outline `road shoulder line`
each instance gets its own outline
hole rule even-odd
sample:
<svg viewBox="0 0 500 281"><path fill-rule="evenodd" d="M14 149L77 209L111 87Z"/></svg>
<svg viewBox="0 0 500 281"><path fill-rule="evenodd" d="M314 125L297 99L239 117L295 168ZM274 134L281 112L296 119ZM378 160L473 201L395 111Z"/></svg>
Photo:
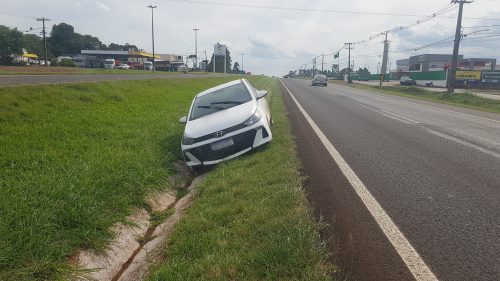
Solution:
<svg viewBox="0 0 500 281"><path fill-rule="evenodd" d="M392 220L369 191L356 174L316 124L284 83L280 80L281 83L312 128L351 185L392 245L416 280L438 280L429 267L425 263L417 252Z"/></svg>

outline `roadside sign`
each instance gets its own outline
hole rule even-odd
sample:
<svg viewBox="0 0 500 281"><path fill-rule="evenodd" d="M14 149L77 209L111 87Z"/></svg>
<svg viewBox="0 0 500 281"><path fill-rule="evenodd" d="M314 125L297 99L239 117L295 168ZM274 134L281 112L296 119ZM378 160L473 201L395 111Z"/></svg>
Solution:
<svg viewBox="0 0 500 281"><path fill-rule="evenodd" d="M214 51L216 56L225 56L226 54L226 45L218 44L218 43L214 45Z"/></svg>
<svg viewBox="0 0 500 281"><path fill-rule="evenodd" d="M491 83L500 83L500 71L487 71L483 72L482 82Z"/></svg>
<svg viewBox="0 0 500 281"><path fill-rule="evenodd" d="M467 71L457 70L456 73L456 80L481 80L481 72L479 71Z"/></svg>

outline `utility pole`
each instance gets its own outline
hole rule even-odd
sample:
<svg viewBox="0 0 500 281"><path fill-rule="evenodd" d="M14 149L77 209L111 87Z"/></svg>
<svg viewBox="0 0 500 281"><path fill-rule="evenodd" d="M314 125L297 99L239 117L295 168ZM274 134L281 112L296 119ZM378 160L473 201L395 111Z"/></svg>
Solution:
<svg viewBox="0 0 500 281"><path fill-rule="evenodd" d="M324 54L322 54L322 74L324 71Z"/></svg>
<svg viewBox="0 0 500 281"><path fill-rule="evenodd" d="M155 55L154 38L154 19L153 10L158 7L156 6L150 5L146 6L151 9L151 22L152 40L152 45L153 57L152 61L153 67L153 72L155 72Z"/></svg>
<svg viewBox="0 0 500 281"><path fill-rule="evenodd" d="M50 21L51 20L43 17L42 18L38 18L35 20L40 21L42 21L43 31L42 30L44 45L44 52L45 66L47 67L49 66L48 63L47 46L46 35L45 23L46 21Z"/></svg>
<svg viewBox="0 0 500 281"><path fill-rule="evenodd" d="M245 54L243 52L241 55L241 71L243 72L244 71L243 64L243 58Z"/></svg>
<svg viewBox="0 0 500 281"><path fill-rule="evenodd" d="M388 31L385 32L385 37L384 46L382 63L381 68L381 73L379 79L379 86L382 87L385 79L385 75L387 70L387 64L388 56L389 44L387 39L388 33Z"/></svg>
<svg viewBox="0 0 500 281"><path fill-rule="evenodd" d="M199 31L199 29L197 28L192 29L195 31L195 55L194 59L195 57L194 69L197 69L198 67L198 63L197 54L198 56L197 47L197 31Z"/></svg>
<svg viewBox="0 0 500 281"><path fill-rule="evenodd" d="M462 0L452 0L450 3L459 4L459 9L457 21L453 52L451 69L448 70L448 85L447 94L454 94L454 89L456 77L456 73L458 62L459 45L461 38L461 27L462 23L463 5L465 4L472 3L472 1Z"/></svg>
<svg viewBox="0 0 500 281"><path fill-rule="evenodd" d="M314 58L313 61L313 66L312 77L314 77L316 70L316 58Z"/></svg>
<svg viewBox="0 0 500 281"><path fill-rule="evenodd" d="M347 69L348 73L348 83L352 83L351 74L351 63L350 65L351 51L352 47L350 46L354 43L345 43L346 46L348 46L348 71Z"/></svg>

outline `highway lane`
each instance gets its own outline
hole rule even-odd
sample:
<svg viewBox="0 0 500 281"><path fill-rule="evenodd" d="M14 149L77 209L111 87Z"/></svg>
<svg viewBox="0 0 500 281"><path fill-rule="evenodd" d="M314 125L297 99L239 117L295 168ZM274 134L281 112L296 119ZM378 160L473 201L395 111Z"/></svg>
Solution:
<svg viewBox="0 0 500 281"><path fill-rule="evenodd" d="M363 91L339 85L330 85L325 88L308 86L308 81L286 79L282 80L298 101L345 160L439 280L500 280L500 115L480 112L422 101ZM327 235L333 234L335 238L330 244L338 254L334 258L352 280L409 280L413 279L396 252L354 192L352 188L321 144L290 98L286 96L285 101L289 110L294 132L297 138L298 150L304 164L304 171L308 178L306 188L317 215L334 225Z"/></svg>
<svg viewBox="0 0 500 281"><path fill-rule="evenodd" d="M188 78L219 77L223 75L219 74L182 74L148 73L146 74L65 74L43 75L0 75L0 86L28 85L37 84L53 84L64 83L87 82L105 81L126 80L160 79L183 78Z"/></svg>

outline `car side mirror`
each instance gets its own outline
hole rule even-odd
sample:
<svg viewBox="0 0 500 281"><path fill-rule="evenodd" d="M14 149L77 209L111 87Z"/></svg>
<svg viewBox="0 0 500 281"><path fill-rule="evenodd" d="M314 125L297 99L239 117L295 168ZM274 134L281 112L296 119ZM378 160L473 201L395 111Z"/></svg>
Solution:
<svg viewBox="0 0 500 281"><path fill-rule="evenodd" d="M263 98L263 97L267 96L268 92L266 91L257 91L257 93L256 98L259 99Z"/></svg>
<svg viewBox="0 0 500 281"><path fill-rule="evenodd" d="M187 122L187 118L188 117L184 116L179 119L179 123L184 124L188 123Z"/></svg>

